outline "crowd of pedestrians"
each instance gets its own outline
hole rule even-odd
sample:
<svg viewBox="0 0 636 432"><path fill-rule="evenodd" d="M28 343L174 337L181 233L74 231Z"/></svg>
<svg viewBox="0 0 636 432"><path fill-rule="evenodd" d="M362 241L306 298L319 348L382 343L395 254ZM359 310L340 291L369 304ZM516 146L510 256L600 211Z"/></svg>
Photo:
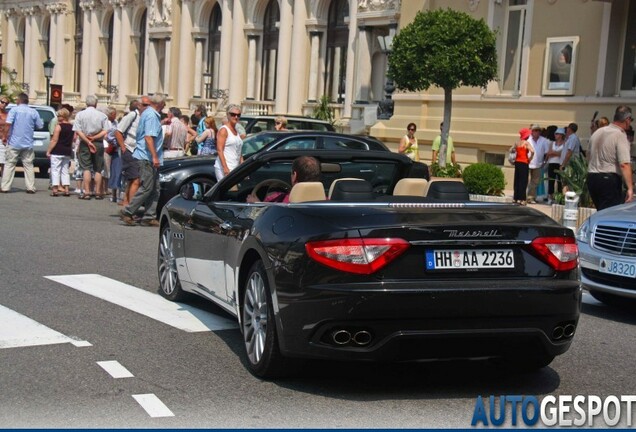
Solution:
<svg viewBox="0 0 636 432"><path fill-rule="evenodd" d="M99 107L97 97L91 94L85 99L86 108L75 112L72 106L65 105L58 110L50 125L51 139L46 154L50 161L50 195L68 197L75 193L82 201L101 200L107 197L121 206L120 219L128 225L157 226L157 205L160 191L159 170L165 159L193 155L217 155L215 172L219 180L242 162L242 139L245 135L239 124L242 109L237 105L230 105L219 129L215 117L206 116L206 106L197 106L191 119L183 114L178 107L169 107L164 114L165 98L162 94L153 94L130 102L127 113L117 120L117 110L113 106ZM33 144L35 130L45 126L37 111L29 106L28 96L22 93L17 96L17 105L9 111L5 109L10 100L4 95L0 96L0 191L5 193L11 190L17 162L22 162L27 193L35 193L34 155ZM72 180L76 181L75 191L70 190Z"/></svg>
<svg viewBox="0 0 636 432"><path fill-rule="evenodd" d="M633 118L631 108L623 105L617 107L611 124L607 117L592 120L590 128L591 136L588 151L584 151L577 133L578 125L572 122L565 127L550 126L544 129L538 124L534 124L529 128L522 128L519 132L519 140L508 150L515 156L513 161L515 168L513 201L523 205L536 203L538 194L542 187L543 180L548 179L547 204L554 202L555 194L563 191L560 175L575 159L582 160L582 164L587 167L587 187L591 198L597 210L632 201L634 197L634 180L632 171L631 150L634 134L631 124Z"/></svg>

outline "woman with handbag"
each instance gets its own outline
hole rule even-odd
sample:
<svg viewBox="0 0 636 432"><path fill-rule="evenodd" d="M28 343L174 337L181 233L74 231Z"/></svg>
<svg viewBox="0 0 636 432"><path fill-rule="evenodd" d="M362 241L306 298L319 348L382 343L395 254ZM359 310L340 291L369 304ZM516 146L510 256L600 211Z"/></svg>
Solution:
<svg viewBox="0 0 636 432"><path fill-rule="evenodd" d="M508 150L512 153L515 149L516 151L514 179L514 193L513 200L514 202L522 205L526 205L526 191L529 179L529 163L533 156L535 151L531 143L527 141L531 134L531 130L528 128L522 128L519 132L520 140Z"/></svg>

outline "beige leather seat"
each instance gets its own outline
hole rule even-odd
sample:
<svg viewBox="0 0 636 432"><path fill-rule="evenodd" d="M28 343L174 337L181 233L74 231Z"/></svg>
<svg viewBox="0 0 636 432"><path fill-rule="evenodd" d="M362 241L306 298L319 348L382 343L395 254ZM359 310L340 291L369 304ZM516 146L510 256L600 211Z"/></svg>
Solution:
<svg viewBox="0 0 636 432"><path fill-rule="evenodd" d="M301 182L294 185L291 190L289 198L289 202L293 203L311 201L326 200L326 197L323 184L320 182Z"/></svg>
<svg viewBox="0 0 636 432"><path fill-rule="evenodd" d="M394 189L393 195L396 196L426 196L427 191L428 187L428 180L421 178L404 178L399 180Z"/></svg>
<svg viewBox="0 0 636 432"><path fill-rule="evenodd" d="M337 182L345 180L356 180L363 181L362 179L356 178L340 178L333 180L330 186L328 193L328 198L331 199L335 186L337 183Z"/></svg>

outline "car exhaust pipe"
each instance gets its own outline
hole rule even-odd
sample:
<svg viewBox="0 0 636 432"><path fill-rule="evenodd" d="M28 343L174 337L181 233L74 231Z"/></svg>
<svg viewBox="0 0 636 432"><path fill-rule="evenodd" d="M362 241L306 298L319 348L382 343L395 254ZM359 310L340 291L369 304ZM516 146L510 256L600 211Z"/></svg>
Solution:
<svg viewBox="0 0 636 432"><path fill-rule="evenodd" d="M372 338L371 334L367 331L366 330L362 330L355 333L352 339L355 344L362 346L368 345L371 342Z"/></svg>
<svg viewBox="0 0 636 432"><path fill-rule="evenodd" d="M553 330L552 337L553 339L557 340L561 339L564 335L564 328L560 326L556 326Z"/></svg>
<svg viewBox="0 0 636 432"><path fill-rule="evenodd" d="M573 336L575 332L576 326L573 324L569 324L565 326L564 329L563 333L566 338L569 338Z"/></svg>
<svg viewBox="0 0 636 432"><path fill-rule="evenodd" d="M342 329L341 330L337 330L332 333L332 340L335 344L340 345L344 345L350 342L351 340L351 335L349 331Z"/></svg>

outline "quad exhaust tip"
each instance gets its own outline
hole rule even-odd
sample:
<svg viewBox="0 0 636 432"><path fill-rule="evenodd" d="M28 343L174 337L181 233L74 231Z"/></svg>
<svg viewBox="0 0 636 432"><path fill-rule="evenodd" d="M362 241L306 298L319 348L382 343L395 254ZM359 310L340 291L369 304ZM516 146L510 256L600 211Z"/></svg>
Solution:
<svg viewBox="0 0 636 432"><path fill-rule="evenodd" d="M575 324L570 323L565 325L561 325L554 327L552 334L552 339L557 340L570 338L574 335L576 328Z"/></svg>
<svg viewBox="0 0 636 432"><path fill-rule="evenodd" d="M353 333L346 329L337 329L331 332L331 341L335 344L341 346L347 345L366 346L371 343L373 338L370 332L366 330L360 330Z"/></svg>

